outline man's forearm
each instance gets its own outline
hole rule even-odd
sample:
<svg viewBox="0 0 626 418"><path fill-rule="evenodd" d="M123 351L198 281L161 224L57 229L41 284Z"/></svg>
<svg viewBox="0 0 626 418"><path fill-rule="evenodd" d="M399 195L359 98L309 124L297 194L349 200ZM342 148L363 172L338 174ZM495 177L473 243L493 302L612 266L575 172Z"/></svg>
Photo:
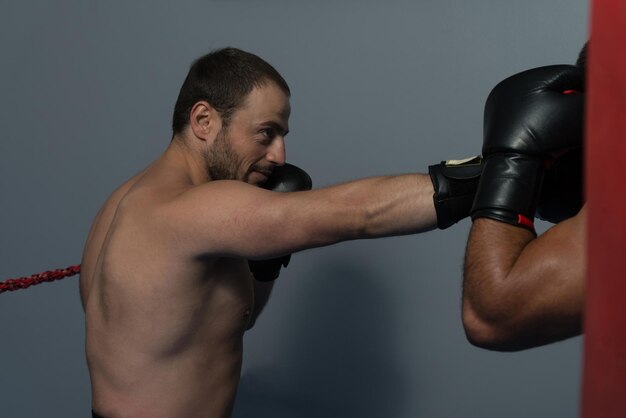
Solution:
<svg viewBox="0 0 626 418"><path fill-rule="evenodd" d="M391 236L421 232L437 228L437 219L433 199L434 189L429 176L424 174L410 174L397 176L375 177L358 181L360 191L353 190L355 193L350 200L356 205L363 204L363 238L373 238L387 235ZM372 190L367 185L371 184ZM349 190L346 194L352 194ZM376 194L372 193L376 189Z"/></svg>

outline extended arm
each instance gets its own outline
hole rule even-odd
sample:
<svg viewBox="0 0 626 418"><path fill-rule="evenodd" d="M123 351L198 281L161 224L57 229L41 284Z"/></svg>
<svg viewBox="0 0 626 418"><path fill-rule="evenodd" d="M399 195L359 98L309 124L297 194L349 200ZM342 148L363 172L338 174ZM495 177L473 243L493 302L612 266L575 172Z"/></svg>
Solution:
<svg viewBox="0 0 626 418"><path fill-rule="evenodd" d="M443 161L439 164L429 166L429 174L435 190L433 201L437 216L437 224L439 228L446 228L468 215L482 168L482 160L479 156L465 160L451 161ZM291 257L291 254L280 257L264 260L248 260L249 267L256 280L253 282L255 299L254 308L248 329L252 328L268 300L272 290L272 284L263 282L270 282L277 278L282 266L287 266ZM263 188L274 191L283 192L292 192L310 190L312 186L311 179L302 169L289 164L277 168Z"/></svg>
<svg viewBox="0 0 626 418"><path fill-rule="evenodd" d="M253 259L272 258L308 248L323 246L346 240L408 234L433 229L437 222L433 201L433 185L428 175L422 174L368 178L310 191L287 193L275 193L237 181L215 181L191 189L165 205L149 221L159 224L166 239L176 243L175 248L186 254L206 254Z"/></svg>

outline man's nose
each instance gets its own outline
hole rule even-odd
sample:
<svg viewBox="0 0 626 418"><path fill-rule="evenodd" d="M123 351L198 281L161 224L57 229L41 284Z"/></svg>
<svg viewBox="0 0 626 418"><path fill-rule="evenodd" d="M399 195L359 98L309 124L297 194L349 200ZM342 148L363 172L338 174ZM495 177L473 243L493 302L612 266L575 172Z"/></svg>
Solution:
<svg viewBox="0 0 626 418"><path fill-rule="evenodd" d="M271 144L266 155L266 159L270 162L280 166L284 165L286 161L285 145L283 137L277 137Z"/></svg>

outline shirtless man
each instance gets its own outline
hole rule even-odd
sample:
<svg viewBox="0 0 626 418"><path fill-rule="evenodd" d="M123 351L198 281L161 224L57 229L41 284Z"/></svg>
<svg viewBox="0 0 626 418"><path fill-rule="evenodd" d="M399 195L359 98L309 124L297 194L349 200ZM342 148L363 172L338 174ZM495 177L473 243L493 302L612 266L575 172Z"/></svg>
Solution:
<svg viewBox="0 0 626 418"><path fill-rule="evenodd" d="M161 156L143 171L126 182L111 195L97 215L85 245L80 282L81 297L86 314L86 351L91 380L93 416L112 418L181 418L230 416L240 375L243 333L255 320L270 295L271 284L253 280L247 261L283 257L295 251L351 240L417 233L439 227L444 228L468 215L477 181L476 164L460 164L458 169L474 171L463 180L451 180L446 173L456 167L443 163L430 167L430 173L368 178L316 190L280 194L259 187L285 163L285 139L290 111L288 86L275 69L258 57L229 47L204 56L194 63L181 89L173 117L173 140Z"/></svg>
<svg viewBox="0 0 626 418"><path fill-rule="evenodd" d="M467 246L464 277L463 302L463 323L469 341L477 346L494 350L508 351L525 349L579 335L582 331L584 280L586 271L585 252L585 208L582 204L582 176L568 176L544 187L550 189L541 191L544 175L551 173L544 163L577 153L581 154L582 141L584 65L587 51L583 48L576 66L553 66L534 69L512 76L493 89L485 108L485 135L483 149L485 166L472 212L473 223ZM548 213L547 219L559 223L537 237L532 221L536 210ZM561 194L546 207L539 197L551 194ZM565 189L578 191L581 199L569 199Z"/></svg>

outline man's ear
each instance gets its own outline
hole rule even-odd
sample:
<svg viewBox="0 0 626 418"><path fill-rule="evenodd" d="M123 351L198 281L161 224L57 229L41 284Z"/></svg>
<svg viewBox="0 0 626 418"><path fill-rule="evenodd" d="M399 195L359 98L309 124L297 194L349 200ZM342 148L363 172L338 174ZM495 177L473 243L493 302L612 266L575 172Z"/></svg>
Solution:
<svg viewBox="0 0 626 418"><path fill-rule="evenodd" d="M205 101L200 101L195 103L190 112L190 127L195 137L201 140L211 142L220 131L222 126L222 120L218 111Z"/></svg>

